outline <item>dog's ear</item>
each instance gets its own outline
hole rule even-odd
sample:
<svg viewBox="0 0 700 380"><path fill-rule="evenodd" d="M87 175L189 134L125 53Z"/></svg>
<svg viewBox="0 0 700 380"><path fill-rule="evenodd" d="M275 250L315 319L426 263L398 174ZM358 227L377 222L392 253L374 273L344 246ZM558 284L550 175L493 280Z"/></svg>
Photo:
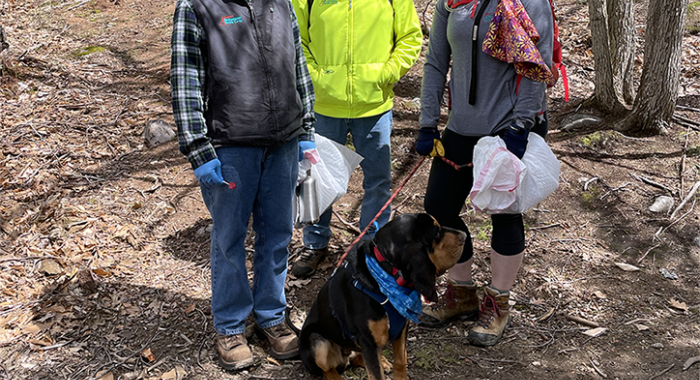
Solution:
<svg viewBox="0 0 700 380"><path fill-rule="evenodd" d="M407 275L413 283L415 289L427 299L432 302L438 302L438 296L435 288L436 270L434 265L430 259L426 248L423 244L417 243L406 247L405 253L408 258L408 268L409 272Z"/></svg>

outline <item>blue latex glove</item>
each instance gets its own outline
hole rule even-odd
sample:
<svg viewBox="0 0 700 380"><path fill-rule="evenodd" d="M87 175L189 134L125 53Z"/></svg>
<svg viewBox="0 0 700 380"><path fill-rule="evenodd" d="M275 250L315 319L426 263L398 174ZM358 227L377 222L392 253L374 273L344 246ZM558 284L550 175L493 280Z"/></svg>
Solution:
<svg viewBox="0 0 700 380"><path fill-rule="evenodd" d="M193 171L195 175L200 184L214 185L219 184L225 184L224 180L222 176L221 165L220 160L216 158L200 166Z"/></svg>
<svg viewBox="0 0 700 380"><path fill-rule="evenodd" d="M437 127L423 127L419 129L419 134L416 140L416 152L423 156L427 156L444 155L444 151L442 154L434 149L436 144L436 141L440 143L440 135Z"/></svg>
<svg viewBox="0 0 700 380"><path fill-rule="evenodd" d="M311 155L317 156L316 146L314 141L299 141L299 162L301 162L304 158L304 152L307 151L311 153L313 154ZM315 164L314 160L309 160L314 164Z"/></svg>
<svg viewBox="0 0 700 380"><path fill-rule="evenodd" d="M512 124L506 128L502 131L501 136L505 143L508 150L515 155L518 159L522 159L527 147L529 131L525 128Z"/></svg>

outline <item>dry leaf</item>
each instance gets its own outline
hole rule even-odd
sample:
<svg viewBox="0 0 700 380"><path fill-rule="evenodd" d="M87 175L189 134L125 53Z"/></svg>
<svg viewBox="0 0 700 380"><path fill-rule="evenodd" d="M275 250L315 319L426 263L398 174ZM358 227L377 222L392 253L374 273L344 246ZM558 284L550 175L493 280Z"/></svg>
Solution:
<svg viewBox="0 0 700 380"><path fill-rule="evenodd" d="M597 328L591 329L583 332L583 334L593 337L596 337L601 335L608 329L603 327L599 327Z"/></svg>
<svg viewBox="0 0 700 380"><path fill-rule="evenodd" d="M195 304L192 304L188 306L184 311L186 315L190 315L196 308Z"/></svg>
<svg viewBox="0 0 700 380"><path fill-rule="evenodd" d="M44 346L50 346L53 342L49 339L51 338L46 338L41 340L37 339L30 338L29 340L28 338L28 342L35 345Z"/></svg>
<svg viewBox="0 0 700 380"><path fill-rule="evenodd" d="M102 372L95 377L99 380L113 380L114 378L112 372L108 372L104 373Z"/></svg>
<svg viewBox="0 0 700 380"><path fill-rule="evenodd" d="M310 283L311 281L311 279L307 279L305 280L294 280L288 281L288 285L291 287L295 287L300 288L304 287Z"/></svg>
<svg viewBox="0 0 700 380"><path fill-rule="evenodd" d="M156 358L154 354L152 352L150 348L147 348L143 350L141 354L144 359L148 362L153 362Z"/></svg>
<svg viewBox="0 0 700 380"><path fill-rule="evenodd" d="M30 325L25 326L21 329L22 331L22 333L37 333L41 331L41 329L38 325L32 324Z"/></svg>
<svg viewBox="0 0 700 380"><path fill-rule="evenodd" d="M161 375L160 379L163 380L180 380L184 379L187 375L187 373L184 368L180 366L176 366L175 368Z"/></svg>
<svg viewBox="0 0 700 380"><path fill-rule="evenodd" d="M91 271L97 275L103 277L108 277L112 276L112 273L99 268L96 268Z"/></svg>
<svg viewBox="0 0 700 380"><path fill-rule="evenodd" d="M640 331L645 331L649 330L649 327L641 324L634 324L635 327Z"/></svg>
<svg viewBox="0 0 700 380"><path fill-rule="evenodd" d="M40 261L37 270L47 275L56 275L60 274L64 272L61 266L57 261L50 259L45 259Z"/></svg>
<svg viewBox="0 0 700 380"><path fill-rule="evenodd" d="M281 365L278 361L273 358L268 356L267 359L267 361L278 366L282 366Z"/></svg>
<svg viewBox="0 0 700 380"><path fill-rule="evenodd" d="M623 263L615 263L616 266L625 271L638 271L641 269L637 267L629 264Z"/></svg>
<svg viewBox="0 0 700 380"><path fill-rule="evenodd" d="M678 301L672 298L669 302L670 307L680 310L685 311L689 310L686 304L686 303Z"/></svg>
<svg viewBox="0 0 700 380"><path fill-rule="evenodd" d="M594 291L594 295L600 299L605 299L608 297L605 294L600 291L596 291L595 293Z"/></svg>

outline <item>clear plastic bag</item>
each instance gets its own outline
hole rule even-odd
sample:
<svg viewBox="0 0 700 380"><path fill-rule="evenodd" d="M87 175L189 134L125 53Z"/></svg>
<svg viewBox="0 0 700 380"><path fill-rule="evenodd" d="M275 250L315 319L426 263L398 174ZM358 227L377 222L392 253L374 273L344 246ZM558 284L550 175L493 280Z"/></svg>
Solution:
<svg viewBox="0 0 700 380"><path fill-rule="evenodd" d="M556 190L558 186L560 170L560 163L542 137L535 133L529 133L528 138L528 147L521 161L507 150L502 138L489 136L481 138L475 147L473 160L474 168L474 183L469 196L471 204L475 211L491 214L503 213L508 214L523 213L536 205Z"/></svg>
<svg viewBox="0 0 700 380"><path fill-rule="evenodd" d="M314 137L317 151L321 160L312 166L307 160L300 161L298 184L293 204L294 226L298 228L317 222L321 214L346 193L348 182L352 173L362 160L363 157L346 147L320 135L316 134ZM310 181L307 176L312 177ZM304 183L308 181L313 183Z"/></svg>

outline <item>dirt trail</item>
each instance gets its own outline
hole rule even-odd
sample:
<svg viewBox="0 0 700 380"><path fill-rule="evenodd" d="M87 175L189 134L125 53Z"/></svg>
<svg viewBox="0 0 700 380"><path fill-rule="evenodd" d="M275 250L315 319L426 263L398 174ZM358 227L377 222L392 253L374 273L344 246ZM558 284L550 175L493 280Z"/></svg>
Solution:
<svg viewBox="0 0 700 380"><path fill-rule="evenodd" d="M85 379L113 375L113 379L311 379L298 361L275 362L265 354L266 343L251 336L259 366L240 373L228 373L217 366L209 298L209 229L211 224L190 167L173 142L151 149L144 145L142 130L147 121L159 118L172 123L169 89L169 42L174 1L93 0L89 1L0 1L0 14L11 48L2 54L6 68L0 77L0 309L0 379ZM437 331L412 325L408 344L409 376L413 379L699 379L700 364L684 370L685 360L700 355L700 268L700 226L694 197L673 217L647 210L657 195L671 195L675 209L700 177L698 131L672 124L667 135L635 140L608 130L608 125L582 130L564 130L565 120L580 111L579 102L591 94L593 73L585 5L577 1L560 1L561 24L573 100L565 105L560 87L551 91L549 144L562 163L561 187L549 198L525 215L528 240L527 255L514 292L514 322L500 344L490 349L471 347L465 339L470 323L458 323ZM397 86L393 141L394 187L399 184L420 159L412 152L417 126L421 67L419 63ZM355 234L335 218L331 254L311 280L288 279L288 300L300 324L316 293ZM689 35L685 41L679 114L696 121L700 107L697 61L699 38ZM482 286L490 279L487 258L490 223L486 217L465 211L476 249L475 279ZM420 212L429 166L424 163L394 202L395 212ZM335 209L345 222L357 223L361 194L359 170ZM572 321L571 316L593 322L606 330L598 336L585 335L592 327ZM430 22L432 7L423 0L416 2L420 18ZM292 261L302 244L298 230L291 246ZM346 371L347 378L366 379L363 369ZM617 263L635 265L639 270L625 271Z"/></svg>

